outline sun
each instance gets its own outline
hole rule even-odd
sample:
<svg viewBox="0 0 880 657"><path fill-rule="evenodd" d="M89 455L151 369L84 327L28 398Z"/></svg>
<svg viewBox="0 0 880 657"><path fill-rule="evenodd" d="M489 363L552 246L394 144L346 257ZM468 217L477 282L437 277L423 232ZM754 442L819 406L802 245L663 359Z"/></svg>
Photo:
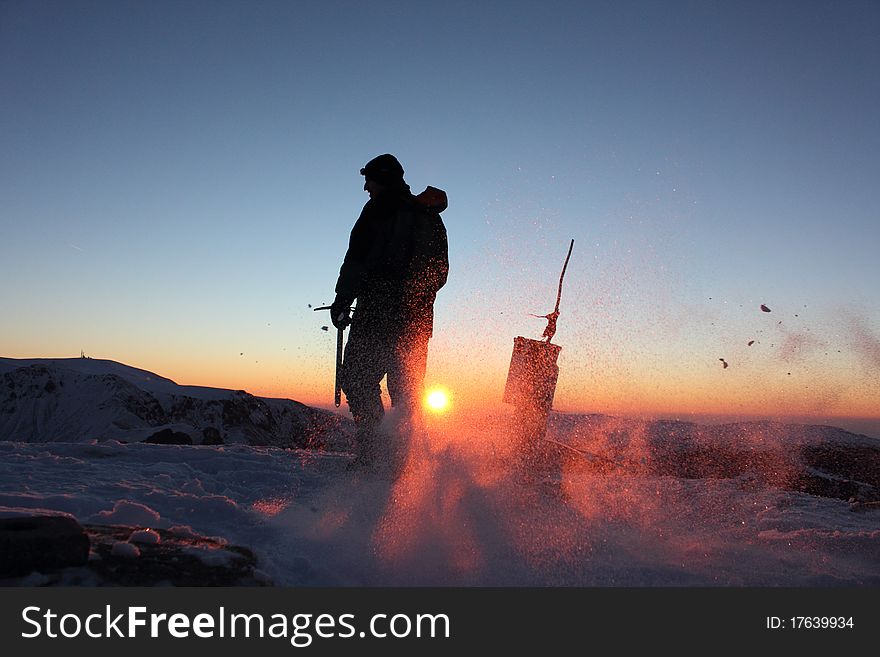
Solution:
<svg viewBox="0 0 880 657"><path fill-rule="evenodd" d="M429 391L425 398L425 403L428 409L436 413L442 413L448 410L450 403L450 397L447 391L440 388L436 388Z"/></svg>

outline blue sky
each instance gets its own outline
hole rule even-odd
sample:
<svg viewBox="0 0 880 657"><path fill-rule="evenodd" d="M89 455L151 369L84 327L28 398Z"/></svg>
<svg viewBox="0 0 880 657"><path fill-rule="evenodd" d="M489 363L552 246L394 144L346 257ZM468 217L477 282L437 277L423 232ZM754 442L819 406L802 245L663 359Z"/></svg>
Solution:
<svg viewBox="0 0 880 657"><path fill-rule="evenodd" d="M871 2L486 2L7 2L0 3L0 260L3 356L95 355L151 369L181 382L230 387L315 401L332 382L333 337L307 305L329 303L351 226L366 198L358 169L377 153L393 152L401 159L415 192L430 184L447 190L451 265L450 284L440 293L429 377L490 387L503 380L513 335L539 336L544 325L527 314L549 312L569 239L577 240L567 278L557 340L563 347L557 405L582 410L671 407L694 410L865 413L880 397L873 376L880 323L880 225L874 191L879 178L880 6ZM756 338L762 355L742 346ZM797 357L779 347L801 344ZM761 302L779 314L755 312Z"/></svg>

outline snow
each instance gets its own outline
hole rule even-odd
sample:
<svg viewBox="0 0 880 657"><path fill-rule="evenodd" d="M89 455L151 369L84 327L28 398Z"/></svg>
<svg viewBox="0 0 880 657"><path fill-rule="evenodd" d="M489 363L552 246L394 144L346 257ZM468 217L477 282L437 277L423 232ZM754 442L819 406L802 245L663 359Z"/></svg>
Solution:
<svg viewBox="0 0 880 657"><path fill-rule="evenodd" d="M878 440L829 428L769 422L716 425L554 414L547 437L565 445L568 457L547 480L524 482L511 448L512 417L503 413L455 412L427 416L425 432L412 436L391 412L382 427L409 448L403 470L395 477L348 471L351 425L334 415L285 400L261 400L241 392L184 386L145 370L97 359L0 359L0 377L8 377L0 423L0 518L39 514L69 514L82 523L130 527L129 540L114 543L113 553L137 557L139 544L159 542L159 528L185 538L208 537L215 547L196 544L187 550L209 565L227 564L234 554L216 545L241 545L256 554L258 574L282 586L880 586L880 509L798 491L786 483L796 468L845 488L851 484L847 470L822 473L794 462L802 449L832 445L866 453L877 448ZM166 427L198 436L205 427L215 427L227 444L161 445L137 442ZM679 467L689 454L716 455L699 476ZM293 449L314 444L302 436L311 430L321 431L321 449ZM215 400L222 400L236 421L226 424ZM37 586L47 581L37 572L17 583ZM264 414L274 413L274 430L264 430Z"/></svg>
<svg viewBox="0 0 880 657"><path fill-rule="evenodd" d="M128 539L130 543L135 543L155 545L161 542L161 538L157 531L149 529L143 529L132 532Z"/></svg>
<svg viewBox="0 0 880 657"><path fill-rule="evenodd" d="M201 546L189 546L183 549L183 554L196 557L205 564L209 566L229 566L243 557L227 550L220 550L215 547Z"/></svg>
<svg viewBox="0 0 880 657"><path fill-rule="evenodd" d="M240 445L186 446L109 442L0 442L0 517L63 511L81 522L132 526L132 541L114 544L114 552L136 554L135 538L160 527L182 535L200 534L250 548L258 558L258 569L279 586L358 586L880 586L880 512L853 513L846 501L775 488L750 476L692 479L611 470L603 474L576 460L560 469L558 488L526 483L513 476L502 423L496 418L434 419L397 478L346 471L349 454ZM193 553L207 563L231 558L227 552L193 547ZM579 435L574 426L553 435L564 440ZM36 575L19 583L35 585L43 581Z"/></svg>
<svg viewBox="0 0 880 657"><path fill-rule="evenodd" d="M134 543L118 541L112 544L111 555L135 559L140 556L140 550Z"/></svg>
<svg viewBox="0 0 880 657"><path fill-rule="evenodd" d="M28 367L36 365L88 375L116 375L143 390L156 394L181 394L200 399L209 400L226 398L233 390L194 386L180 386L170 379L158 375L154 373L110 360L87 358L69 358L53 359L47 358L17 359L0 357L0 375L22 367Z"/></svg>
<svg viewBox="0 0 880 657"><path fill-rule="evenodd" d="M119 500L114 505L112 510L108 511L101 511L96 515L96 519L104 524L123 525L141 525L154 526L158 524L160 520L160 515L152 509L145 505L125 500Z"/></svg>

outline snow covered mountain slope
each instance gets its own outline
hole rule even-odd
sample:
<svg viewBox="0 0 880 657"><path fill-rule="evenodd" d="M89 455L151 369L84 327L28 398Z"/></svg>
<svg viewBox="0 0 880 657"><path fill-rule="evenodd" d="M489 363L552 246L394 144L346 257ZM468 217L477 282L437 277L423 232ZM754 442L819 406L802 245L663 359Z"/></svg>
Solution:
<svg viewBox="0 0 880 657"><path fill-rule="evenodd" d="M195 443L218 442L303 448L346 449L351 434L350 422L338 415L309 407L292 400L259 398L242 391L179 385L167 378L113 361L87 358L57 359L20 359L0 358L0 439L23 442L75 442L112 439L124 442L139 442L166 428L185 434Z"/></svg>

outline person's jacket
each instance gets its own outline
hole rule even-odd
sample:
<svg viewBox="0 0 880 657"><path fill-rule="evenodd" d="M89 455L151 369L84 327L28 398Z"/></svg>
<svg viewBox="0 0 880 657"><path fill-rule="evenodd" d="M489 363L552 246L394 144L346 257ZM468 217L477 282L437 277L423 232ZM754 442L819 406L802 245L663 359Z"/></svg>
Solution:
<svg viewBox="0 0 880 657"><path fill-rule="evenodd" d="M365 205L351 232L349 244L336 285L337 300L347 305L358 299L355 317L364 320L371 316L401 319L408 324L424 324L429 333L433 322L433 305L437 291L446 283L448 272L448 247L446 229L439 214L447 208L447 196L442 190L430 187L416 197L411 194L408 186L404 185L370 199Z"/></svg>

